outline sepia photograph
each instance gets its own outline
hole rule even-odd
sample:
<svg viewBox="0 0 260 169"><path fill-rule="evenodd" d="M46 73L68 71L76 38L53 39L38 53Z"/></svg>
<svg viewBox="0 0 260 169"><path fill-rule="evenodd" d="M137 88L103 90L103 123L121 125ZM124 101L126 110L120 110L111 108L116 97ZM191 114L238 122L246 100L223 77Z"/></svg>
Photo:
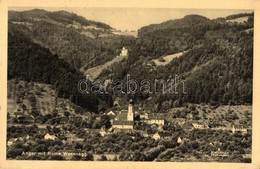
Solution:
<svg viewBox="0 0 260 169"><path fill-rule="evenodd" d="M132 7L109 7L19 6L12 5L7 7L7 15L6 98L6 110L3 110L5 118L5 160L9 162L37 162L41 161L58 162L66 161L75 162L98 162L101 166L105 161L112 165L118 162L134 162L140 164L147 162L151 165L159 163L188 163L252 164L253 146L253 130L254 97L253 82L255 87L255 42L255 9L188 8Z"/></svg>

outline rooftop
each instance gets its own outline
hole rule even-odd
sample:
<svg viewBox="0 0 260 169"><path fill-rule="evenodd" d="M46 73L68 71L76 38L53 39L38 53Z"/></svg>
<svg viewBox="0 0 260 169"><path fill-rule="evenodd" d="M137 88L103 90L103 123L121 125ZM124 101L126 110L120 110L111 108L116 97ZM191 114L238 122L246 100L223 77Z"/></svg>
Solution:
<svg viewBox="0 0 260 169"><path fill-rule="evenodd" d="M132 125L135 123L132 121L115 121L114 120L113 125Z"/></svg>
<svg viewBox="0 0 260 169"><path fill-rule="evenodd" d="M126 110L124 111L122 111L116 116L115 121L127 121L127 115L128 115Z"/></svg>

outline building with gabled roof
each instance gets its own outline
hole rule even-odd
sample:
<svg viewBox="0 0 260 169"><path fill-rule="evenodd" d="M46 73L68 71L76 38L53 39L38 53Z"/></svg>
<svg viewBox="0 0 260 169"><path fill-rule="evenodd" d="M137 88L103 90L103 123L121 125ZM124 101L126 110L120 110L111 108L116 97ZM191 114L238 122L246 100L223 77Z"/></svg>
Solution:
<svg viewBox="0 0 260 169"><path fill-rule="evenodd" d="M112 110L108 112L107 115L110 116L115 116L116 115Z"/></svg>
<svg viewBox="0 0 260 169"><path fill-rule="evenodd" d="M113 121L113 128L122 129L133 129L134 125L134 118L135 112L133 102L132 98L129 102L128 109L127 111L125 110L120 111L117 115Z"/></svg>
<svg viewBox="0 0 260 169"><path fill-rule="evenodd" d="M143 121L149 124L153 124L164 125L165 123L165 119L164 114L156 113L150 113L152 114L148 114L148 119L146 119Z"/></svg>
<svg viewBox="0 0 260 169"><path fill-rule="evenodd" d="M156 133L152 135L152 138L155 140L164 139L168 139L172 136L168 133L162 132L156 132Z"/></svg>
<svg viewBox="0 0 260 169"><path fill-rule="evenodd" d="M180 136L177 138L177 143L179 144L183 144L184 141L183 140Z"/></svg>

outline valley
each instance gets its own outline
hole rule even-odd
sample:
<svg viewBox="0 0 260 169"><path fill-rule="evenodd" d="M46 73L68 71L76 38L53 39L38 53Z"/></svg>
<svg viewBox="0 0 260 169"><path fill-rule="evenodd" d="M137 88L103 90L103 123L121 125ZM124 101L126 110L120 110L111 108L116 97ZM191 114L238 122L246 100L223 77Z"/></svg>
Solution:
<svg viewBox="0 0 260 169"><path fill-rule="evenodd" d="M108 161L205 162L221 162L250 163L252 151L253 81L253 61L254 13L240 13L224 17L212 19L196 14L188 14L178 19L169 20L144 26L135 31L119 31L105 23L89 20L75 13L64 11L50 11L35 9L27 11L9 11L8 20L8 93L7 104L7 159L14 160L41 160ZM107 92L83 93L79 91L79 83L82 79L90 89ZM144 83L156 81L159 85L155 87L156 93L146 92L150 86ZM182 84L165 84L174 77L178 77ZM176 89L175 93L161 91L172 87ZM141 88L146 90L128 90L138 86L142 84ZM114 89L127 92L116 93ZM96 87L95 81L101 82ZM130 84L126 84L131 76Z"/></svg>

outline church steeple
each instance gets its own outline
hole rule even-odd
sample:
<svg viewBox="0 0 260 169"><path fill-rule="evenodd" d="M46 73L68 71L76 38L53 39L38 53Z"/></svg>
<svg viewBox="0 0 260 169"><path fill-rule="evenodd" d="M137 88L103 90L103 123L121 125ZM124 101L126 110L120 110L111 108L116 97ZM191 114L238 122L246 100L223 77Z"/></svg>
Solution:
<svg viewBox="0 0 260 169"><path fill-rule="evenodd" d="M134 104L133 106L134 103L132 99L130 99L128 107L127 120L128 121L134 121Z"/></svg>

